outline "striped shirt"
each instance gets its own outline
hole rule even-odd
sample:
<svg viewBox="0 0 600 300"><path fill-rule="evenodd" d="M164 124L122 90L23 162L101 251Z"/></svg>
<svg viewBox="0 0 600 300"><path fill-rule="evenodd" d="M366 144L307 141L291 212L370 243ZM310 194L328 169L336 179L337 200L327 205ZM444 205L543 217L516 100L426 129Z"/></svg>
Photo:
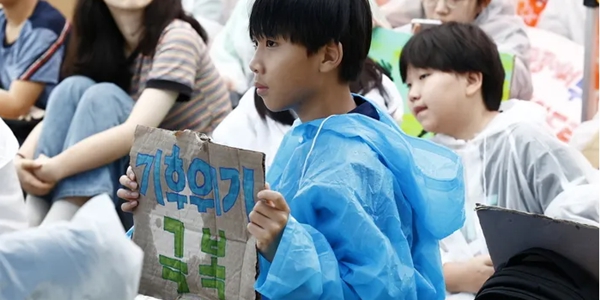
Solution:
<svg viewBox="0 0 600 300"><path fill-rule="evenodd" d="M204 133L210 134L231 110L231 104L226 86L208 56L208 48L196 31L186 22L179 20L174 20L163 30L154 55L149 57L138 53L133 62L133 75L131 89L129 93L134 100L138 99L145 88L152 88L179 92L176 102L159 127L170 130L179 130L188 129Z"/></svg>

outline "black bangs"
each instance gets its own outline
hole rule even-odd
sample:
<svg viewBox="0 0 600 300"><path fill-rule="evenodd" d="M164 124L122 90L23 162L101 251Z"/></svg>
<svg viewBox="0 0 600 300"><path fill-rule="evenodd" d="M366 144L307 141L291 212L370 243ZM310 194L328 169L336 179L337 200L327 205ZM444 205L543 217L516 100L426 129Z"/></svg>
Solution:
<svg viewBox="0 0 600 300"><path fill-rule="evenodd" d="M256 0L251 11L249 26L250 39L263 38L274 38L281 37L293 43L303 45L308 49L309 53L313 53L331 41L339 42L343 33L347 30L349 21L349 5L342 0Z"/></svg>
<svg viewBox="0 0 600 300"><path fill-rule="evenodd" d="M447 25L439 25L444 27L426 29L412 37L402 50L400 61L400 73L404 82L406 79L406 71L409 65L415 68L436 70L444 72L449 72L464 73L475 70L470 67L468 53L467 51L462 51L466 46L456 35L448 34L448 28L451 32L452 28ZM460 37L468 39L470 37Z"/></svg>
<svg viewBox="0 0 600 300"><path fill-rule="evenodd" d="M249 23L249 33L251 39L264 38L282 38L292 43L306 47L309 55L314 53L331 42L340 43L343 48L343 56L339 71L340 80L347 82L353 81L358 77L369 50L371 41L372 23L371 9L368 0L256 0L251 11Z"/></svg>
<svg viewBox="0 0 600 300"><path fill-rule="evenodd" d="M450 73L464 74L472 72L481 73L483 78L482 87L482 92L486 107L490 110L497 110L502 97L505 74L497 47L491 38L481 29L476 25L451 22L423 30L412 37L404 47L401 54L399 63L401 79L406 82L408 66L421 69L430 69Z"/></svg>

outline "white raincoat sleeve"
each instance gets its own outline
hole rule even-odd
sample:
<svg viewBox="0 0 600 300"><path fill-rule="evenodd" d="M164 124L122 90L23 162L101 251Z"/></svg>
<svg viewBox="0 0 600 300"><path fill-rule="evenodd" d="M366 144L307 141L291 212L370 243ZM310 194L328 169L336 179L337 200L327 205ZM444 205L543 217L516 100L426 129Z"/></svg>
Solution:
<svg viewBox="0 0 600 300"><path fill-rule="evenodd" d="M70 222L61 222L41 227L0 235L0 299L22 300L27 299L70 300L88 299L92 300L119 299L134 299L137 294L142 267L143 251L126 237L111 199L106 195L100 195L87 202L76 214Z"/></svg>
<svg viewBox="0 0 600 300"><path fill-rule="evenodd" d="M223 4L221 0L181 0L185 11L196 19L207 33L209 38L208 45L210 46L213 40L223 27L219 22L223 13Z"/></svg>
<svg viewBox="0 0 600 300"><path fill-rule="evenodd" d="M373 89L363 96L379 106L382 110L387 111L390 115L395 116L402 116L404 109L404 102L402 97L394 82L389 78L383 74L382 79L382 86L386 94L386 98L378 89Z"/></svg>
<svg viewBox="0 0 600 300"><path fill-rule="evenodd" d="M410 23L412 19L417 18L423 18L423 11L421 1L417 0L389 0L388 2L380 6L380 11L387 19L390 24L394 28L400 27Z"/></svg>
<svg viewBox="0 0 600 300"><path fill-rule="evenodd" d="M24 229L28 227L25 210L25 204L22 191L13 161L19 147L18 142L16 138L9 127L0 118L0 235L12 231Z"/></svg>
<svg viewBox="0 0 600 300"><path fill-rule="evenodd" d="M521 183L521 186L528 185L537 201L541 206L545 214L555 217L576 221L587 219L594 222L598 222L598 204L599 196L597 192L589 192L598 190L598 170L594 169L581 153L569 145L565 144L549 133L540 135L541 129L537 131L534 125L528 126L519 126L517 130L521 131L520 135L532 137L532 141L524 144L519 147L522 151L519 156L512 156L516 158L522 157L526 162L525 169L525 178L518 179L526 181Z"/></svg>
<svg viewBox="0 0 600 300"><path fill-rule="evenodd" d="M254 0L239 0L236 5L229 19L223 28L212 42L209 54L216 68L223 77L231 81L234 85L233 90L240 94L244 94L248 90L253 77L249 64L253 56L254 52L253 46L249 36L248 28L249 24L249 13Z"/></svg>
<svg viewBox="0 0 600 300"><path fill-rule="evenodd" d="M489 4L476 19L475 23L491 37L497 45L499 52L516 55L515 59L510 98L524 100L528 100L532 99L533 89L531 74L529 68L529 58L530 42L526 32L526 27L521 17L516 14L516 8L514 4L511 0L492 0Z"/></svg>

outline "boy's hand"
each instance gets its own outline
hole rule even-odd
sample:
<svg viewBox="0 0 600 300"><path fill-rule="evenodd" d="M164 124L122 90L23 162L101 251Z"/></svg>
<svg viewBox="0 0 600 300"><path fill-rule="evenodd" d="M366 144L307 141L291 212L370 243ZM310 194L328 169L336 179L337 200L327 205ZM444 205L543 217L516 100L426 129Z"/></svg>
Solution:
<svg viewBox="0 0 600 300"><path fill-rule="evenodd" d="M466 262L467 266L467 271L470 275L466 283L467 283L466 288L467 292L474 293L474 294L478 292L486 281L493 275L495 271L491 259L489 255L481 255L473 258Z"/></svg>
<svg viewBox="0 0 600 300"><path fill-rule="evenodd" d="M274 257L280 241L282 233L285 228L289 218L290 210L288 204L280 193L269 190L268 184L266 189L258 193L257 196L260 200L255 205L254 209L249 215L250 222L247 227L249 232L256 238L257 248L266 259L271 262Z"/></svg>
<svg viewBox="0 0 600 300"><path fill-rule="evenodd" d="M125 212L132 212L136 208L138 204L138 200L140 196L138 191L138 186L135 175L130 165L126 171L126 175L122 175L119 179L120 184L126 188L120 188L117 192L118 197L127 201L121 205L121 209Z"/></svg>

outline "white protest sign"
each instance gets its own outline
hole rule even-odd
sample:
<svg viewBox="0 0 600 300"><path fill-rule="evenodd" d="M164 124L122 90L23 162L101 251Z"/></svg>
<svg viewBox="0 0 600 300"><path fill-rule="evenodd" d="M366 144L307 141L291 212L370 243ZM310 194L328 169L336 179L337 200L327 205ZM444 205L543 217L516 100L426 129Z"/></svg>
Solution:
<svg viewBox="0 0 600 300"><path fill-rule="evenodd" d="M583 78L583 60L584 50L582 46L554 33L539 29L528 27L527 32L531 42L530 61L530 67L534 91L532 100L546 108L547 112L547 122L555 134L562 140L566 142L570 139L572 132L579 124L581 120L581 105Z"/></svg>

